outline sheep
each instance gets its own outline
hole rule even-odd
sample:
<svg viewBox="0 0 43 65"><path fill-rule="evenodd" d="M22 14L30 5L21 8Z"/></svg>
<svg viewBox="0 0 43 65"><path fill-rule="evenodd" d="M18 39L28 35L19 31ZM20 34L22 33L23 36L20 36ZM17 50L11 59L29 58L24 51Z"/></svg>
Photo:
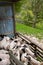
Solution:
<svg viewBox="0 0 43 65"><path fill-rule="evenodd" d="M10 44L10 49L9 47L10 50L14 48L16 45L16 44L13 40Z"/></svg>
<svg viewBox="0 0 43 65"><path fill-rule="evenodd" d="M10 58L9 54L4 54L0 53L0 58L5 59L5 58L9 59Z"/></svg>
<svg viewBox="0 0 43 65"><path fill-rule="evenodd" d="M20 46L21 44L19 39L14 39L10 44L10 49L16 48L14 47L16 46Z"/></svg>
<svg viewBox="0 0 43 65"><path fill-rule="evenodd" d="M28 65L28 59L24 57L28 56L27 55L27 53L23 53L22 55L21 53L21 61L25 64L23 65Z"/></svg>
<svg viewBox="0 0 43 65"><path fill-rule="evenodd" d="M20 54L19 49L14 48L13 51L13 53L18 60L20 60Z"/></svg>
<svg viewBox="0 0 43 65"><path fill-rule="evenodd" d="M10 65L10 60L9 59L5 59L1 61L0 60L0 65Z"/></svg>
<svg viewBox="0 0 43 65"><path fill-rule="evenodd" d="M21 46L21 43L22 39L20 38L18 38L13 41L17 43L17 46Z"/></svg>
<svg viewBox="0 0 43 65"><path fill-rule="evenodd" d="M9 42L10 38L8 37L4 37L2 41L0 41L0 48L2 48L7 49L8 45L9 47L10 40Z"/></svg>
<svg viewBox="0 0 43 65"><path fill-rule="evenodd" d="M25 57L26 56L26 53L24 53L21 55L21 61L25 62L27 59ZM24 58L25 58L25 59Z"/></svg>
<svg viewBox="0 0 43 65"><path fill-rule="evenodd" d="M21 45L20 52L20 56L21 54L20 58L22 58L20 60L24 62L24 65L27 65L28 63L27 58L26 60L25 56L30 55L33 57L34 57L34 53L32 53L30 49L28 47L24 46L22 47Z"/></svg>
<svg viewBox="0 0 43 65"><path fill-rule="evenodd" d="M5 38L4 36L4 38L1 42L0 40L0 47L3 48L3 46L4 46L6 41Z"/></svg>
<svg viewBox="0 0 43 65"><path fill-rule="evenodd" d="M43 65L43 62L40 62L35 59L29 55L27 57L28 60L30 56L30 62L34 65Z"/></svg>
<svg viewBox="0 0 43 65"><path fill-rule="evenodd" d="M12 50L13 53L18 60L22 61L24 63L24 65L28 65L28 59L26 57L29 56L29 59L32 59L30 61L33 65L43 65L43 62L40 63L40 62L34 59L34 57L35 56L34 53L30 50L30 48L28 45L25 41L22 42L22 39L20 38L19 39L15 39L10 41L10 38L9 37L4 37L4 39L2 41L0 41L0 47L6 49ZM3 65L4 64L4 65L9 65L10 64L10 60L9 59L10 58L8 54L6 55L6 53L8 53L7 51L4 50L0 50L0 60L1 62L0 62L0 65ZM33 39L35 38L33 37ZM3 64L1 64L3 62ZM7 59L5 60L5 59ZM3 62L3 61L5 61ZM4 62L6 62L4 63ZM8 62L8 64L7 63Z"/></svg>
<svg viewBox="0 0 43 65"><path fill-rule="evenodd" d="M20 60L20 52L19 54L20 50L19 52L20 47L17 41L17 43L13 42L16 44L12 45L11 44L12 49L10 49L18 60Z"/></svg>
<svg viewBox="0 0 43 65"><path fill-rule="evenodd" d="M16 57L19 61L20 60L20 56L19 49L17 52L18 56Z"/></svg>
<svg viewBox="0 0 43 65"><path fill-rule="evenodd" d="M10 63L10 56L8 54L4 54L0 53L0 65L9 65Z"/></svg>
<svg viewBox="0 0 43 65"><path fill-rule="evenodd" d="M25 56L28 54L25 50L27 49L23 47L21 47L20 50L20 60L24 62L24 64L28 64L27 63Z"/></svg>
<svg viewBox="0 0 43 65"><path fill-rule="evenodd" d="M30 48L25 45L24 46L22 45L20 49L21 54L22 53L26 53L25 52L29 54L33 57L35 57L34 53L29 49Z"/></svg>

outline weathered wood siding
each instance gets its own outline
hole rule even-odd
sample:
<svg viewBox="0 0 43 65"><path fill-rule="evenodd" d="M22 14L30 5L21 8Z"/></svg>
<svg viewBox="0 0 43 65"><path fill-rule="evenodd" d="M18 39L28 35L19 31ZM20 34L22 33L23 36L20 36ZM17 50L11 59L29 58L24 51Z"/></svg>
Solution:
<svg viewBox="0 0 43 65"><path fill-rule="evenodd" d="M15 36L14 35L14 22L13 17L12 6L8 5L10 6L0 6L0 35L7 35L11 37ZM3 4L2 3L2 5L3 5Z"/></svg>

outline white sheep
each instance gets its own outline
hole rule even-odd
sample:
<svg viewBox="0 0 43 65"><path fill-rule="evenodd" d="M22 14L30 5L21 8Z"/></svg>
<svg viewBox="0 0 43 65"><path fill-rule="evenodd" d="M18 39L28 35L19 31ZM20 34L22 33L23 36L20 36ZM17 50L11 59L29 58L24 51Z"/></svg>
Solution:
<svg viewBox="0 0 43 65"><path fill-rule="evenodd" d="M20 60L20 51L17 49L13 49L13 53L18 60Z"/></svg>
<svg viewBox="0 0 43 65"><path fill-rule="evenodd" d="M18 56L15 57L19 60L20 60L20 54L19 49L17 52Z"/></svg>
<svg viewBox="0 0 43 65"><path fill-rule="evenodd" d="M17 46L20 46L21 45L19 40L17 39L13 40L10 44L10 49L12 49Z"/></svg>
<svg viewBox="0 0 43 65"><path fill-rule="evenodd" d="M25 65L29 64L28 63L27 57L26 59L25 56L27 56L27 53L23 53L21 56L21 60L24 64Z"/></svg>
<svg viewBox="0 0 43 65"><path fill-rule="evenodd" d="M10 63L10 56L8 54L4 54L0 53L0 65L9 65Z"/></svg>
<svg viewBox="0 0 43 65"><path fill-rule="evenodd" d="M33 52L30 50L28 46L25 46L24 48L23 44L20 49L21 54L22 53L25 52L32 56L33 58L35 56ZM23 51L23 49L24 49L24 50Z"/></svg>
<svg viewBox="0 0 43 65"><path fill-rule="evenodd" d="M16 44L13 40L10 44L10 49L9 47L10 50L14 48L16 45Z"/></svg>
<svg viewBox="0 0 43 65"><path fill-rule="evenodd" d="M10 60L9 59L5 59L1 61L0 60L0 65L10 65Z"/></svg>
<svg viewBox="0 0 43 65"><path fill-rule="evenodd" d="M0 58L5 59L7 58L8 60L10 58L9 54L4 54L0 53Z"/></svg>
<svg viewBox="0 0 43 65"><path fill-rule="evenodd" d="M8 37L4 37L2 41L0 41L0 48L2 48L7 49L9 45L10 41L9 42L10 38Z"/></svg>

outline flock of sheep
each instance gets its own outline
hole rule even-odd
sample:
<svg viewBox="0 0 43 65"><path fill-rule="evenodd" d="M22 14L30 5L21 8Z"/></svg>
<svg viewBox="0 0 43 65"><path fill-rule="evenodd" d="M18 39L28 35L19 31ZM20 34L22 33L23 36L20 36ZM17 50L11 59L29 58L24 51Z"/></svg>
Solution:
<svg viewBox="0 0 43 65"><path fill-rule="evenodd" d="M17 59L23 62L24 64L25 65L29 65L29 63L32 65L43 65L43 62L41 62L37 61L34 54L31 50L30 46L24 41L22 41L22 39L18 37L16 38L18 39L11 39L8 37L4 37L0 42L0 65L10 65L10 57L8 53L8 50L11 50Z"/></svg>

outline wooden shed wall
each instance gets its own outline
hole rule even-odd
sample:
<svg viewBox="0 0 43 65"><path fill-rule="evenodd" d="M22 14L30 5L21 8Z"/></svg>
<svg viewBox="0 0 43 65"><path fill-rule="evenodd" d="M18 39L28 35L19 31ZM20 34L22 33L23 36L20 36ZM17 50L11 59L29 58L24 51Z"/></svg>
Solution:
<svg viewBox="0 0 43 65"><path fill-rule="evenodd" d="M6 35L10 37L13 37L14 36L15 28L15 22L13 9L13 5L11 3L10 6L7 2L7 5L6 5L1 2L0 3L1 3L0 8L0 35ZM4 7L4 5L5 5L5 6Z"/></svg>

